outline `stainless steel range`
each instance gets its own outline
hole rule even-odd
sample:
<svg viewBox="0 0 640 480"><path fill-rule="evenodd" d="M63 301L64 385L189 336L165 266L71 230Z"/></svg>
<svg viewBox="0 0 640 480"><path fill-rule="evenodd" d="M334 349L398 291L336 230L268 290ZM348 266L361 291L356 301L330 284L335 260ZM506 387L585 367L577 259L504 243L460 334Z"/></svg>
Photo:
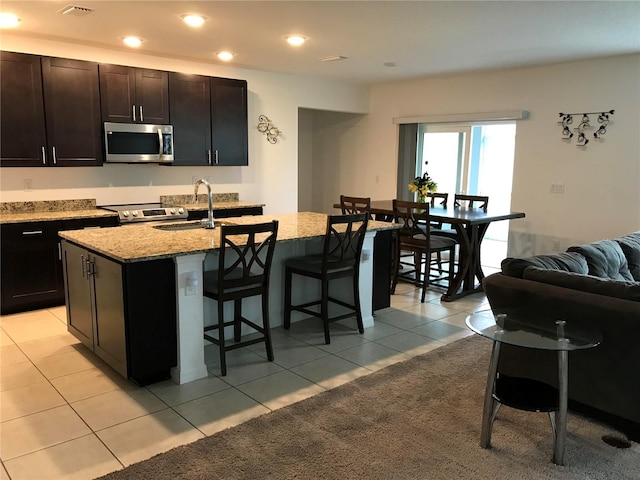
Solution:
<svg viewBox="0 0 640 480"><path fill-rule="evenodd" d="M133 224L141 222L149 222L176 221L187 220L188 216L188 212L186 208L180 207L162 207L160 203L148 203L146 204L112 205L102 206L100 208L116 212L118 213L119 221L121 225Z"/></svg>

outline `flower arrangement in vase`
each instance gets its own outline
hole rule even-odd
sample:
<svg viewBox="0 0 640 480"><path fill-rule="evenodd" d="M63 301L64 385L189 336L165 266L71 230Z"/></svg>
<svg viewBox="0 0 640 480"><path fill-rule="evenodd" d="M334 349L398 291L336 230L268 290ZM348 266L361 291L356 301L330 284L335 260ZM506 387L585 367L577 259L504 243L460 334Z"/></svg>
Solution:
<svg viewBox="0 0 640 480"><path fill-rule="evenodd" d="M426 170L423 175L415 177L408 185L409 191L412 193L417 193L418 201L422 203L427 203L427 194L431 192L435 192L437 189L437 183L429 176ZM426 164L429 162L425 162L425 166Z"/></svg>

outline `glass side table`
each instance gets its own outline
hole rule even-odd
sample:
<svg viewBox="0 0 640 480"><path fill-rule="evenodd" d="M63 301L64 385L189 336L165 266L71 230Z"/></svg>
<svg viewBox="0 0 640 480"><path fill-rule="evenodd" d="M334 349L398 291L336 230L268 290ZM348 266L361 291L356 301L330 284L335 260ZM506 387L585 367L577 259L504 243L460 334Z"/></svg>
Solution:
<svg viewBox="0 0 640 480"><path fill-rule="evenodd" d="M562 320L537 321L526 317L526 312L493 313L492 311L482 311L466 317L466 325L474 332L493 341L493 345L485 394L480 446L484 448L490 448L493 423L501 404L524 410L539 412L549 412L554 435L553 462L558 465L564 465L564 458L568 393L568 355L570 351L592 348L598 345L602 339L600 332L576 328L569 322ZM498 371L498 363L500 347L503 343L521 347L558 352L558 389L533 379L499 376Z"/></svg>

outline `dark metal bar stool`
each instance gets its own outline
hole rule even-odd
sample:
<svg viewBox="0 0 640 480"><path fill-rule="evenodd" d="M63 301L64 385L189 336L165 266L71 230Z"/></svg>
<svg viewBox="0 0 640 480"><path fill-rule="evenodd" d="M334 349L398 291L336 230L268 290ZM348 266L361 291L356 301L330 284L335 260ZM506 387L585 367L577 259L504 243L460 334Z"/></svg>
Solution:
<svg viewBox="0 0 640 480"><path fill-rule="evenodd" d="M290 259L285 262L285 297L284 328L289 330L291 322L291 311L297 311L322 319L326 344L330 344L329 323L335 321L350 317L355 315L359 332L364 334L364 328L360 306L359 283L360 258L368 221L368 213L337 215L328 216L326 233L324 240L323 253L304 256ZM292 280L293 274L299 275L316 279L321 282L321 299L297 305L292 305ZM345 277L352 277L352 283L354 303L352 304L329 296L329 281ZM348 313L332 317L329 316L329 301L351 310ZM308 309L308 307L320 305L320 312Z"/></svg>
<svg viewBox="0 0 640 480"><path fill-rule="evenodd" d="M218 323L204 328L204 338L220 347L221 376L226 376L226 351L265 341L268 360L273 362L274 358L270 334L268 296L270 272L279 223L275 221L249 225L225 225L221 227L218 270L204 272L203 295L217 301ZM242 316L242 300L246 298L261 295L262 305L262 326L258 325ZM243 323L258 331L262 336L241 342L241 327ZM224 305L226 301L234 301L234 311L233 320L224 321ZM234 325L234 343L229 345L225 342L224 327ZM213 330L218 330L218 337L216 338L206 333Z"/></svg>

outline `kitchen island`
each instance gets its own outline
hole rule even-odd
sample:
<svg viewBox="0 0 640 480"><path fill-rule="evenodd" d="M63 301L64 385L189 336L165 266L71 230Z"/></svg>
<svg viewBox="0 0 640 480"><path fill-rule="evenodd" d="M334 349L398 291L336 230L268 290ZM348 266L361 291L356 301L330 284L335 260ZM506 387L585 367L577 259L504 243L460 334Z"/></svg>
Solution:
<svg viewBox="0 0 640 480"><path fill-rule="evenodd" d="M63 246L69 330L123 375L141 384L161 380L168 364L174 382L183 383L207 376L204 354L203 325L215 322L215 308L202 295L203 271L215 269L217 262L216 251L219 247L219 229L209 230L198 228L182 230L163 230L145 224L118 228L61 232ZM283 262L289 258L321 251L327 215L318 213L298 213L228 218L225 223L248 224L279 220L279 228L271 275L270 312L272 326L282 325L284 278ZM390 261L391 231L396 228L393 224L372 221L369 226L361 259L360 292L365 328L373 325L373 284L374 238L378 233L389 240L375 245L385 245L384 251L375 251L376 258L383 263ZM318 285L308 282L300 291L301 299L317 295ZM260 311L258 299L247 299L245 309L248 317ZM100 286L107 273L118 285ZM88 303L77 308L79 302Z"/></svg>

